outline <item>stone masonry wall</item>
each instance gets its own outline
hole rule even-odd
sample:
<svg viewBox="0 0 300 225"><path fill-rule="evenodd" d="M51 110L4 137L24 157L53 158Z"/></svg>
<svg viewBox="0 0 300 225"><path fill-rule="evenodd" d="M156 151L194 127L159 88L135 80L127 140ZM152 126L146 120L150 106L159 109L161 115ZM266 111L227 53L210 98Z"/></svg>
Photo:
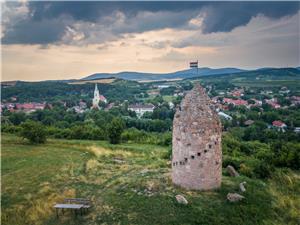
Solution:
<svg viewBox="0 0 300 225"><path fill-rule="evenodd" d="M173 125L172 156L172 179L173 183L186 189L203 190L208 190L220 187L222 175L222 162L221 139L221 124L218 115L214 110L211 101L201 86L196 84L194 88L185 96L175 114Z"/></svg>

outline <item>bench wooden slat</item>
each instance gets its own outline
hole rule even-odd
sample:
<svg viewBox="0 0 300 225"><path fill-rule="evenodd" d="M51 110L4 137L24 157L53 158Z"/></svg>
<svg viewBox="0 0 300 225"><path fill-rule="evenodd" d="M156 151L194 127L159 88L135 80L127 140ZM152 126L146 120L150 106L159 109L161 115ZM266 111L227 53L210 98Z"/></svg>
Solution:
<svg viewBox="0 0 300 225"><path fill-rule="evenodd" d="M84 205L80 204L56 204L55 203L54 208L67 209L80 209L84 207Z"/></svg>
<svg viewBox="0 0 300 225"><path fill-rule="evenodd" d="M91 202L90 200L81 198L67 198L63 200L65 201L63 202L72 203L77 203L87 205L90 207L86 207L87 208L91 207L90 206Z"/></svg>

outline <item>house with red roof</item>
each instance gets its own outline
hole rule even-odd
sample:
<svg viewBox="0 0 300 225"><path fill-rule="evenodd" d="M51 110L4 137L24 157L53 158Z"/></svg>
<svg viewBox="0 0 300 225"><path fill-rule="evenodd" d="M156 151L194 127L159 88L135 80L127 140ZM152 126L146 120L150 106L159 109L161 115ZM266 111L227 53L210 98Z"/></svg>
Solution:
<svg viewBox="0 0 300 225"><path fill-rule="evenodd" d="M103 103L107 103L107 99L102 95L99 96L100 101L105 102Z"/></svg>
<svg viewBox="0 0 300 225"><path fill-rule="evenodd" d="M239 106L241 105L248 106L248 102L244 100L240 99L234 100L236 99L225 98L224 97L223 102L229 104L233 104L235 106Z"/></svg>
<svg viewBox="0 0 300 225"><path fill-rule="evenodd" d="M281 107L280 103L279 105L277 99L275 98L271 98L273 99L267 99L264 101L272 107L272 108L276 109L281 108Z"/></svg>
<svg viewBox="0 0 300 225"><path fill-rule="evenodd" d="M276 120L272 122L272 126L278 130L279 131L285 132L285 130L287 127L287 125L283 122L279 120Z"/></svg>
<svg viewBox="0 0 300 225"><path fill-rule="evenodd" d="M44 110L46 105L45 103L16 103L15 106L16 110L20 111L24 111L26 113L35 112L33 111L40 110Z"/></svg>

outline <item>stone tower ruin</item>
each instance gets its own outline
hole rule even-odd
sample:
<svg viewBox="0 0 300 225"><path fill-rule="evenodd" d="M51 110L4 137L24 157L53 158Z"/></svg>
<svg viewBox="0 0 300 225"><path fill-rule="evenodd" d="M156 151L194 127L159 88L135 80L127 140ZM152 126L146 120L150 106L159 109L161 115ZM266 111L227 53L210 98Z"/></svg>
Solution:
<svg viewBox="0 0 300 225"><path fill-rule="evenodd" d="M197 83L194 88L185 96L175 114L173 122L172 159L172 179L173 183L186 189L201 190L208 190L220 187L222 175L222 162L221 139L221 124L218 115L214 110L210 99L206 94L204 89Z"/></svg>

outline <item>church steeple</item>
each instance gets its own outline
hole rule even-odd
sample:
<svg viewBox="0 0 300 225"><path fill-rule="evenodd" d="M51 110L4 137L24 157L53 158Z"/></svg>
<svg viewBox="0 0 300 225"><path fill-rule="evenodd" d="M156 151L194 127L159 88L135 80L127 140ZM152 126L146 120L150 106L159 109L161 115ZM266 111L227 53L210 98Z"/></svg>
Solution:
<svg viewBox="0 0 300 225"><path fill-rule="evenodd" d="M99 91L97 85L98 84L95 84L94 97L95 99L95 97L99 97L100 96Z"/></svg>
<svg viewBox="0 0 300 225"><path fill-rule="evenodd" d="M91 107L99 109L99 105L100 97L99 91L96 83L95 86L94 95L93 102L93 106Z"/></svg>

